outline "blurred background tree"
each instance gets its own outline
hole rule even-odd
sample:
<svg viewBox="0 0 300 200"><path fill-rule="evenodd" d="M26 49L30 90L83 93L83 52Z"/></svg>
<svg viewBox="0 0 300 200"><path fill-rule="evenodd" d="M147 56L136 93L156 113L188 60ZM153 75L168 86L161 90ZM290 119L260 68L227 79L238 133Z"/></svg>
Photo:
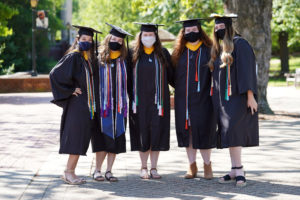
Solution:
<svg viewBox="0 0 300 200"><path fill-rule="evenodd" d="M279 55L281 63L281 67L280 74L281 75L290 71L289 66L289 53L294 53L300 51L300 0L273 0L273 13L271 25L272 29L272 51L273 55Z"/></svg>
<svg viewBox="0 0 300 200"><path fill-rule="evenodd" d="M9 34L0 34L0 45L5 47L0 56L0 60L3 60L1 69L0 70L0 74L4 74L8 72L29 71L31 70L31 42L32 12L29 0L6 0L0 3L0 15L1 33L3 24L5 25L4 29ZM38 71L46 73L52 68L55 61L51 60L48 55L50 44L56 41L54 36L56 31L63 28L59 15L63 0L40 0L38 4L37 10L41 9L47 11L49 22L49 27L48 31L37 30L36 35L36 43L37 61Z"/></svg>

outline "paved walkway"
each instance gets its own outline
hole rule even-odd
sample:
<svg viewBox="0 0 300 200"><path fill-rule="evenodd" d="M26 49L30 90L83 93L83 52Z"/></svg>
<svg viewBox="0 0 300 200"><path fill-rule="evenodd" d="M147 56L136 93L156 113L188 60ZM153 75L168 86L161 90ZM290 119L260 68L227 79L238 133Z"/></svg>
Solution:
<svg viewBox="0 0 300 200"><path fill-rule="evenodd" d="M50 104L51 93L21 93L19 94L0 94L0 200L22 199L129 199L207 199L300 199L300 119L295 117L260 121L260 147L247 148L243 150L243 160L247 172L248 184L247 188L236 188L232 185L221 185L217 183L217 178L208 182L201 178L203 174L200 153L198 157L200 179L190 180L183 179L187 166L187 160L185 150L177 147L174 123L174 113L172 113L171 148L170 152L162 152L159 161L159 171L163 177L161 180L140 180L138 176L140 164L138 153L129 151L130 146L127 142L128 153L118 155L114 167L114 174L121 180L117 183L101 182L95 182L89 177L95 166L93 154L89 153L86 157L80 157L77 173L81 176L87 176L88 181L86 185L76 186L65 185L59 178L65 166L67 156L58 154L59 125L61 112L60 108ZM270 105L276 111L286 111L300 114L300 90L289 88L270 88L268 92ZM214 150L212 155L213 167L215 177L223 176L230 167L230 162L227 150Z"/></svg>

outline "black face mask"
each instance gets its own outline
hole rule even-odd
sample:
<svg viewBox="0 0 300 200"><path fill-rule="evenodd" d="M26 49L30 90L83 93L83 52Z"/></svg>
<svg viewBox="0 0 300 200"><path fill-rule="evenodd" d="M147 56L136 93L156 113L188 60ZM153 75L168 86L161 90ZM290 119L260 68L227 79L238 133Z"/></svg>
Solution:
<svg viewBox="0 0 300 200"><path fill-rule="evenodd" d="M197 41L200 37L200 32L189 32L191 33L184 34L184 38L189 42L193 42Z"/></svg>
<svg viewBox="0 0 300 200"><path fill-rule="evenodd" d="M116 51L120 49L122 45L118 42L109 42L109 47L111 50Z"/></svg>
<svg viewBox="0 0 300 200"><path fill-rule="evenodd" d="M218 39L223 40L225 35L225 29L219 29L221 30L217 30L216 33Z"/></svg>

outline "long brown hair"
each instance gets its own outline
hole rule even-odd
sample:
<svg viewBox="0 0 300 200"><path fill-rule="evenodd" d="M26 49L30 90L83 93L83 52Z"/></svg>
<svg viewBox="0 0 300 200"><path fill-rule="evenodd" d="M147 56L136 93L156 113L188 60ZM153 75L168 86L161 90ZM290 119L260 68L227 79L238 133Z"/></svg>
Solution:
<svg viewBox="0 0 300 200"><path fill-rule="evenodd" d="M100 51L98 58L99 62L100 60L101 65L104 65L106 63L111 63L110 52L109 43L112 36L111 34L108 34L103 41L99 51ZM125 40L123 39L122 45L120 50L121 54L121 60L125 60L127 55L128 54L127 49L125 45Z"/></svg>
<svg viewBox="0 0 300 200"><path fill-rule="evenodd" d="M65 55L70 53L74 50L76 49L82 54L83 52L79 50L79 46L78 42L80 38L80 37L81 36L77 35L74 42L70 47L65 53ZM94 51L95 50L94 46L95 44L93 39L92 42L92 46L90 50L89 49L90 53L91 58L90 56L90 58L93 63L97 62L96 61L96 57Z"/></svg>
<svg viewBox="0 0 300 200"><path fill-rule="evenodd" d="M215 27L213 30L213 45L211 49L211 58L208 64L208 65L211 70L211 72L214 68L214 62L217 58L217 57L221 55L221 60L223 64L220 66L221 68L226 66L227 64L230 65L233 63L233 58L231 54L233 52L234 48L233 37L236 32L232 26L232 25L227 26L226 24L225 29L225 35L222 43L222 47L220 44L220 40L217 37L217 35L215 31Z"/></svg>
<svg viewBox="0 0 300 200"><path fill-rule="evenodd" d="M184 37L185 30L183 27L179 32L177 37L173 53L172 54L172 62L174 67L176 67L179 59L183 52L185 46L187 42L185 38ZM199 24L198 27L197 25L200 35L200 39L207 47L211 48L211 47L213 43L211 39L208 36L203 30Z"/></svg>
<svg viewBox="0 0 300 200"><path fill-rule="evenodd" d="M136 38L135 41L135 46L133 52L133 67L135 67L137 61L140 57L144 51L144 46L141 41L142 32L140 32ZM167 66L166 64L167 62L165 56L163 52L162 45L161 43L158 35L155 31L156 41L154 44L154 52L157 56L159 60L163 66Z"/></svg>

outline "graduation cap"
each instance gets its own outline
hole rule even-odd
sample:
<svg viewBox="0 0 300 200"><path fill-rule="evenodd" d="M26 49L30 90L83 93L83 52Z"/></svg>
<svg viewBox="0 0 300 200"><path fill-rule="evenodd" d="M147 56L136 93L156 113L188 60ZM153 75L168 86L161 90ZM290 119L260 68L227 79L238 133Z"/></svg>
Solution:
<svg viewBox="0 0 300 200"><path fill-rule="evenodd" d="M190 19L178 21L175 22L178 23L183 23L183 27L188 27L201 25L201 21L199 20L207 20L207 18L193 18L195 19Z"/></svg>
<svg viewBox="0 0 300 200"><path fill-rule="evenodd" d="M158 27L161 26L165 26L162 24L148 23L138 22L134 22L134 24L140 24L141 26L141 31L150 32L156 32L158 31Z"/></svg>
<svg viewBox="0 0 300 200"><path fill-rule="evenodd" d="M215 22L216 24L223 23L228 26L228 25L231 26L232 24L232 18L237 18L238 16L238 15L233 13L227 14L225 14L221 15L223 14L212 13L210 16L210 18L215 19Z"/></svg>
<svg viewBox="0 0 300 200"><path fill-rule="evenodd" d="M98 34L102 34L102 32L96 30L90 27L75 25L71 25L74 27L79 29L78 32L79 36L83 35L87 35L93 37L95 32L96 34L96 44L94 45L96 45L95 49L96 47L96 56L98 56Z"/></svg>
<svg viewBox="0 0 300 200"><path fill-rule="evenodd" d="M127 35L132 36L134 35L131 34L119 27L118 26L107 23L106 24L110 26L111 26L112 30L111 28L110 33L111 34L117 37L125 38Z"/></svg>

